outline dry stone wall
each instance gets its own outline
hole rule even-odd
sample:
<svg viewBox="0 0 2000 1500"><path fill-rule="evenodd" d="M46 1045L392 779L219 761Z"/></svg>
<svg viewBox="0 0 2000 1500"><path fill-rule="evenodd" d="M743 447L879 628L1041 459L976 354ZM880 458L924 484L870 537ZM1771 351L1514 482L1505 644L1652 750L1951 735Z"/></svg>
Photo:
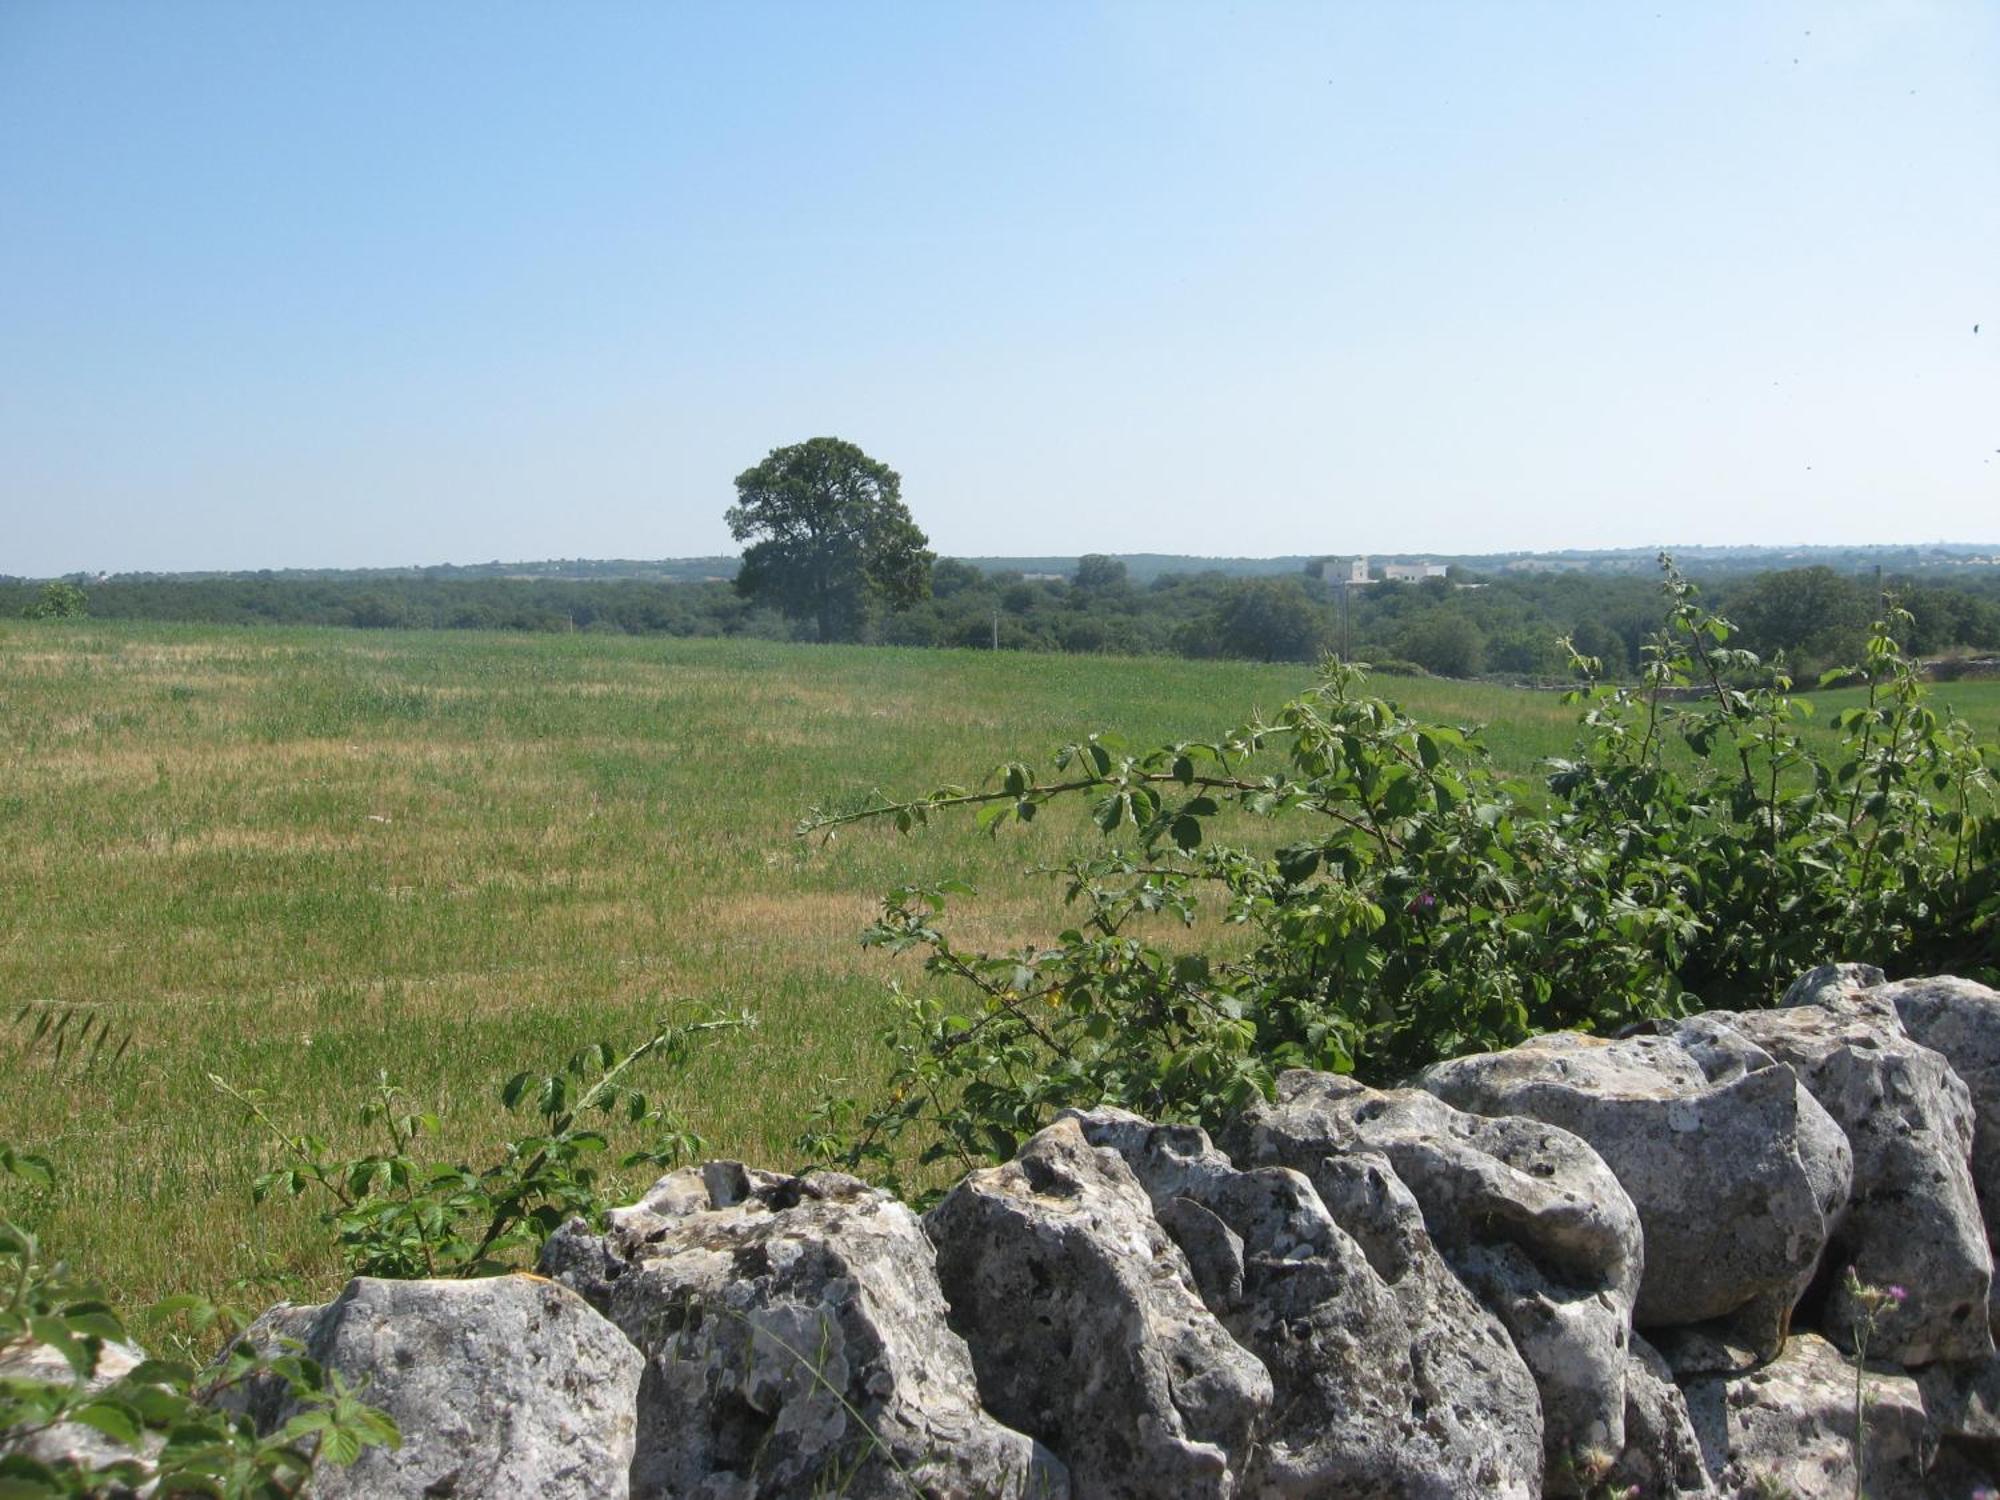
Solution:
<svg viewBox="0 0 2000 1500"><path fill-rule="evenodd" d="M301 1330L315 1355L369 1389L404 1426L405 1449L324 1493L678 1497L707 1500L848 1496L1453 1500L1490 1496L1969 1498L2000 1474L2000 1360L1994 1349L1992 1230L2000 1208L2000 993L1955 978L1887 982L1879 970L1840 965L1801 976L1777 1011L1702 1016L1617 1040L1559 1035L1433 1067L1402 1090L1295 1072L1220 1137L1107 1109L1066 1113L1003 1165L970 1174L925 1216L839 1173L786 1177L723 1162L670 1174L599 1234L575 1222L548 1244L539 1277L467 1285L358 1283L326 1310L275 1309L268 1331ZM1872 1316L1864 1443L1855 1432L1856 1334Z"/></svg>

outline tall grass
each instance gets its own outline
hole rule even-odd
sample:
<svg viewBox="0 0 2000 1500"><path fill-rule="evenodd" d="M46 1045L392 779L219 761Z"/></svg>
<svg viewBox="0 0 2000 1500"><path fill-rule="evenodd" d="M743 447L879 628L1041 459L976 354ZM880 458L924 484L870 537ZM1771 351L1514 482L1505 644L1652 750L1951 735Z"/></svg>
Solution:
<svg viewBox="0 0 2000 1500"><path fill-rule="evenodd" d="M203 1080L208 1072L265 1089L299 1126L348 1144L379 1069L444 1117L443 1150L477 1157L508 1133L493 1094L498 1080L602 1038L635 1041L675 997L755 1012L761 1025L707 1050L665 1094L719 1153L785 1165L822 1077L872 1080L885 982L922 978L856 943L881 891L901 881L969 877L986 896L964 941L1002 943L1049 932L1050 884L1024 872L1085 844L1084 831L1058 818L987 841L960 824L904 840L873 832L806 847L789 830L805 808L930 787L1110 726L1141 742L1216 733L1304 688L1307 669L1192 662L615 638L375 633L49 622L0 633L0 1017L0 1074L0 1138L57 1158L58 1188L8 1208L135 1303L175 1292L322 1295L338 1277L327 1236L304 1209L249 1207L268 1147ZM1521 772L1571 744L1570 713L1554 697L1480 685L1394 681L1386 690L1425 718L1492 722L1495 756ZM56 1012L111 1038L98 1052L36 1040L35 1017ZM2000 690L1969 683L1950 690L1993 726Z"/></svg>

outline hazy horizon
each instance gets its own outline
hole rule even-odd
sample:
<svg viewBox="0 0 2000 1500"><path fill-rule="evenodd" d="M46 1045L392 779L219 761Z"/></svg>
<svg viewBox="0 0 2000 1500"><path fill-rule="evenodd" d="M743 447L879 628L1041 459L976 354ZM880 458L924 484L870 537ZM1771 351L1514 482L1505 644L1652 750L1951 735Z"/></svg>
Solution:
<svg viewBox="0 0 2000 1500"><path fill-rule="evenodd" d="M899 470L916 519L944 555L1471 553L1681 545L1980 545L2000 517L2000 7L1908 0L1837 6L1110 4L1085 6L279 7L14 0L0 20L0 462L1 574L402 566L442 560L724 556L732 477L778 445L835 433Z"/></svg>

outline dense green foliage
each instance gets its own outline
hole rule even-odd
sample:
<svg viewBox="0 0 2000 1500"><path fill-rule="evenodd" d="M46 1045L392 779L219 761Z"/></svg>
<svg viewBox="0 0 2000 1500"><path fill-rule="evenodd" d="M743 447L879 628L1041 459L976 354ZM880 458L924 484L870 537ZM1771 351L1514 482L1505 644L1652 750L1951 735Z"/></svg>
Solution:
<svg viewBox="0 0 2000 1500"><path fill-rule="evenodd" d="M1649 581L1622 575L1528 573L1374 584L1346 592L1310 574L1241 578L1220 572L1164 573L1138 585L1117 558L1085 557L1068 576L988 572L949 558L929 564L929 595L894 611L849 597L827 627L876 643L1090 653L1157 654L1309 662L1329 648L1382 667L1456 677L1486 673L1517 679L1557 679L1568 671L1562 637L1601 661L1612 679L1635 675L1657 616ZM466 577L431 569L423 576L326 579L281 576L179 580L118 577L89 586L89 611L96 617L391 628L472 629L780 639L818 637L817 615L788 618L772 601L748 597L727 581ZM1735 642L1771 661L1781 653L1800 671L1812 672L1857 658L1878 596L1872 581L1821 566L1731 577L1709 585L1738 628ZM2000 650L2000 570L1962 571L1941 583L1930 574L1888 580L1910 616L1901 644L1919 656ZM41 596L35 586L0 584L0 613L34 612Z"/></svg>
<svg viewBox="0 0 2000 1500"><path fill-rule="evenodd" d="M878 613L905 608L926 596L934 556L900 496L900 476L843 439L823 437L775 450L735 479L738 501L725 513L732 537L748 543L734 584L738 593L810 626L818 643L855 640Z"/></svg>
<svg viewBox="0 0 2000 1500"><path fill-rule="evenodd" d="M809 818L807 832L883 817L907 830L956 809L975 809L981 826L1031 822L1054 801L1082 800L1098 829L1125 842L1056 871L1079 918L1051 942L998 953L958 947L943 917L965 886L943 883L894 891L869 940L893 951L917 951L955 990L910 994L887 1037L897 1068L886 1100L833 1099L806 1143L817 1152L893 1171L917 1138L930 1161L1003 1157L1061 1106L1115 1103L1149 1115L1214 1123L1292 1065L1329 1069L1387 1083L1431 1061L1561 1028L1601 1032L1702 1006L1770 1004L1793 973L1830 957L1862 957L1898 972L2000 973L2000 840L1991 807L1997 751L1933 704L1898 636L1915 622L1897 608L1875 625L1850 671L1866 694L1821 736L1803 731L1812 708L1669 568L1666 621L1646 647L1638 686L1598 683L1600 664L1580 657L1582 739L1537 788L1497 773L1471 730L1422 723L1367 690L1362 672L1332 663L1316 690L1216 740L1135 749L1107 734L1068 745L1047 774L1010 762L979 792L949 786L927 797ZM1237 957L1167 948L1146 935L1150 921L1190 921L1205 897L1254 936ZM1277 847L1210 836L1227 809L1288 825Z"/></svg>
<svg viewBox="0 0 2000 1500"><path fill-rule="evenodd" d="M21 613L26 617L36 619L65 619L80 618L88 614L87 597L80 586L64 580L52 580L43 584L22 608Z"/></svg>

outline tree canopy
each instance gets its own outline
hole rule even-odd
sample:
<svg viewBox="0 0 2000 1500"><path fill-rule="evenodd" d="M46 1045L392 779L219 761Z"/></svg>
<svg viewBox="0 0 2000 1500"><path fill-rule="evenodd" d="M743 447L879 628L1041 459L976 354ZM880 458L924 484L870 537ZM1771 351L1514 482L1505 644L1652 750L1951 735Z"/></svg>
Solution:
<svg viewBox="0 0 2000 1500"><path fill-rule="evenodd" d="M739 501L725 513L733 538L749 543L734 585L741 594L796 618L814 622L820 642L856 639L874 610L906 608L928 596L933 553L900 496L900 475L853 444L830 436L772 450L763 461L735 478Z"/></svg>

